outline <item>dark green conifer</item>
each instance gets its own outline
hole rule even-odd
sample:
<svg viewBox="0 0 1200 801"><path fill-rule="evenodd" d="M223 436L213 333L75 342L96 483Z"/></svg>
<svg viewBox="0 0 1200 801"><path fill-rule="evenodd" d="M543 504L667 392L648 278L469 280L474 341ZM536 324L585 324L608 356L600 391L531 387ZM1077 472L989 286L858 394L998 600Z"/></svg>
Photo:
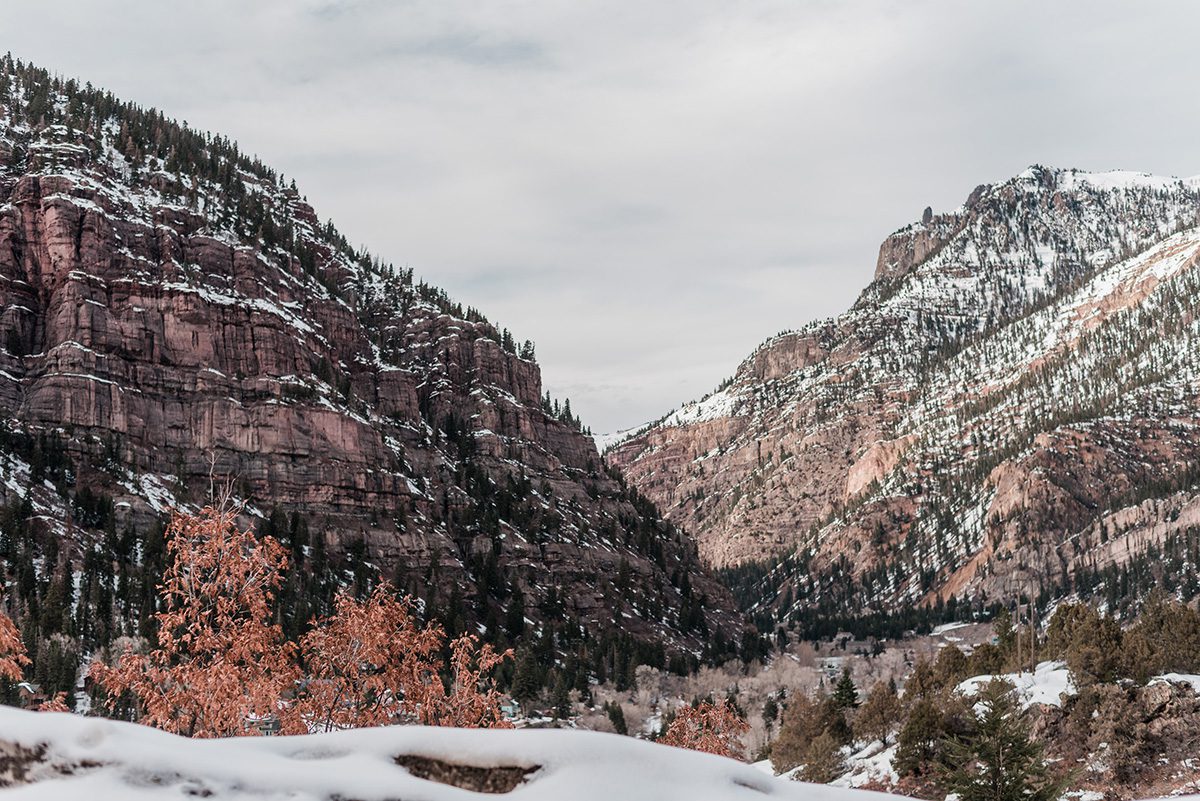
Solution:
<svg viewBox="0 0 1200 801"><path fill-rule="evenodd" d="M1025 716L1012 685L994 679L981 689L976 700L974 731L965 737L945 741L939 773L947 791L956 794L961 801L1055 801L1061 794L1063 783L1049 772L1040 745L1031 739Z"/></svg>
<svg viewBox="0 0 1200 801"><path fill-rule="evenodd" d="M837 706L842 709L856 708L859 704L858 691L851 677L850 671L847 667L844 668L841 676L835 687L833 698Z"/></svg>

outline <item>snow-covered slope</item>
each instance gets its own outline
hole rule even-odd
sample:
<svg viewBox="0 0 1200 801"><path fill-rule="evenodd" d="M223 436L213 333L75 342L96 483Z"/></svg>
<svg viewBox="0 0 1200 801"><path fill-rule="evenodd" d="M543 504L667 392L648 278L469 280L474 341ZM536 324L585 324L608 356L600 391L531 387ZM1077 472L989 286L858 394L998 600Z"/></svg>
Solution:
<svg viewBox="0 0 1200 801"><path fill-rule="evenodd" d="M870 801L882 795L785 781L731 760L604 733L557 730L472 730L414 727L369 729L301 737L190 740L132 724L53 713L36 713L0 706L0 789L6 799L117 801L203 797L221 801L257 799L392 801L465 801L483 792L520 801L750 801L767 798L819 801Z"/></svg>
<svg viewBox="0 0 1200 801"><path fill-rule="evenodd" d="M609 433L592 435L592 438L599 453L603 453L612 447L630 438L646 428L646 425L644 425Z"/></svg>

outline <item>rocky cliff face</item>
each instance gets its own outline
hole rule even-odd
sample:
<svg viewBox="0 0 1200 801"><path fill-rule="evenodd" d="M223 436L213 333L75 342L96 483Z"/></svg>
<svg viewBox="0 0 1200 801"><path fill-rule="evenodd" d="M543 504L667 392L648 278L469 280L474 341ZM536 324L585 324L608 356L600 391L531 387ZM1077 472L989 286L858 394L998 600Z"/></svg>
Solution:
<svg viewBox="0 0 1200 801"><path fill-rule="evenodd" d="M230 485L250 517L298 511L330 552L353 550L374 571L400 578L435 601L455 596L476 620L504 615L513 589L521 590L534 623L546 615L578 621L593 631L612 628L697 653L707 627L738 634L728 595L699 565L694 544L611 477L577 423L547 407L532 351L440 291L349 246L289 185L224 139L200 135L102 94L5 61L0 67L0 351L0 407L12 436L60 443L71 466L56 482L39 482L42 447L0 456L4 499L23 498L57 535L89 543L69 518L82 488L113 499L113 529L147 525L171 507L204 504L214 486Z"/></svg>
<svg viewBox="0 0 1200 801"><path fill-rule="evenodd" d="M672 414L607 452L606 458L700 542L702 554L726 567L767 560L769 571L755 590L759 608L786 616L837 591L847 613L949 597L993 598L1070 586L1077 572L1115 558L1123 562L1184 525L1193 494L1199 368L1194 304L1200 292L1199 196L1194 182L1128 173L1095 174L1035 167L1002 184L978 188L961 208L909 225L882 243L875 279L848 313L769 340L741 364L729 386ZM1133 545L1124 556L1110 544L1119 537Z"/></svg>

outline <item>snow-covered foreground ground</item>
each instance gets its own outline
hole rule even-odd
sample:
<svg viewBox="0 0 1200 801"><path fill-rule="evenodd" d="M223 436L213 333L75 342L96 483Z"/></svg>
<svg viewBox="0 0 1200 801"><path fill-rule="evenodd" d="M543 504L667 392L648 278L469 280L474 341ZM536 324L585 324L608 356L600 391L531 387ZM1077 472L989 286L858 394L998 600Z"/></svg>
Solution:
<svg viewBox="0 0 1200 801"><path fill-rule="evenodd" d="M67 714L36 713L0 705L0 799L18 801L136 801L207 798L217 801L334 801L464 801L505 797L520 801L749 801L765 798L800 801L880 801L901 798L844 787L800 783L771 775L769 763L747 764L616 735L575 730L474 730L416 727L393 727L294 737L191 740L133 724ZM851 760L875 769L849 773L838 784L852 784L870 774L891 772L887 761L894 749L875 744ZM1175 801L1200 801L1200 796L1185 796Z"/></svg>
<svg viewBox="0 0 1200 801"><path fill-rule="evenodd" d="M734 761L609 734L564 730L472 730L414 727L393 727L297 737L190 740L136 725L66 714L29 712L0 705L0 794L6 799L84 799L88 801L131 801L206 797L219 801L275 799L310 801L338 798L365 801L460 801L475 798L511 798L515 801L753 801L764 797L813 801L868 801L887 797L874 793L789 782ZM437 779L468 787L501 793L484 796Z"/></svg>

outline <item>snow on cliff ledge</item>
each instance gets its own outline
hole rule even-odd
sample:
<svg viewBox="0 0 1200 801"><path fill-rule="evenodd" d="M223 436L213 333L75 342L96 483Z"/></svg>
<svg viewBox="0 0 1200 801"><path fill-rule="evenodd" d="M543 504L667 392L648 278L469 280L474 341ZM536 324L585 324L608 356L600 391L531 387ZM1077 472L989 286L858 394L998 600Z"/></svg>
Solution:
<svg viewBox="0 0 1200 801"><path fill-rule="evenodd" d="M190 740L133 724L55 713L36 713L0 706L0 795L5 799L132 801L205 797L215 801L281 799L292 801L328 801L335 798L365 801L465 801L472 798L510 798L514 801L753 801L766 798L812 801L873 801L894 796L783 781L735 761L609 734L564 730L472 730L414 727L393 727L294 737Z"/></svg>

